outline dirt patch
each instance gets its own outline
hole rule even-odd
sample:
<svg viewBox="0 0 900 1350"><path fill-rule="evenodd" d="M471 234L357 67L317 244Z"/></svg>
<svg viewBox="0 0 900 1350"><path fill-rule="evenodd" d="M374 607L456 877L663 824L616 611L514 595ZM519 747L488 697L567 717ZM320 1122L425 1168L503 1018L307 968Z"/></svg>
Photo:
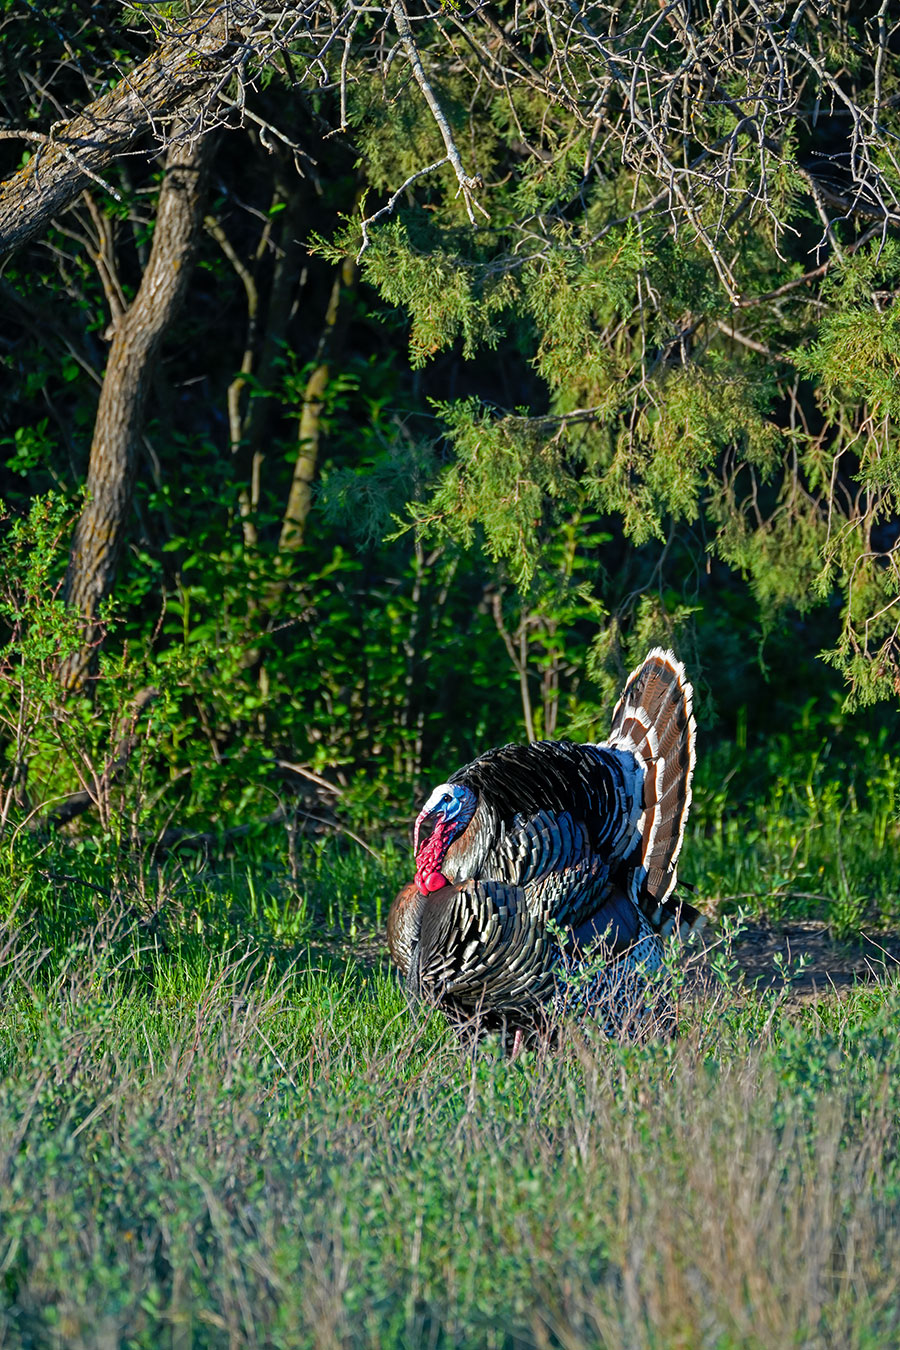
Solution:
<svg viewBox="0 0 900 1350"><path fill-rule="evenodd" d="M900 970L900 934L863 934L857 943L840 943L833 941L824 922L798 921L775 926L764 924L749 924L735 941L733 952L746 986L760 991L781 985L783 976L776 963L778 954L794 973L791 977L791 1001L805 1003L828 994L841 994L861 984L870 984L890 978ZM802 970L797 970L797 958L804 958Z"/></svg>
<svg viewBox="0 0 900 1350"><path fill-rule="evenodd" d="M864 934L857 943L834 942L825 923L814 921L798 921L776 925L760 922L749 923L734 941L733 955L746 990L760 992L782 986L783 970L791 970L789 1002L799 1006L826 996L840 996L861 985L870 985L891 978L900 971L900 934ZM384 933L368 930L349 940L345 935L320 938L314 948L315 954L331 964L351 964L367 972L389 964ZM702 986L705 982L703 960L691 964ZM714 929L707 945L712 947L717 941ZM779 954L784 962L781 970L775 961ZM802 969L798 969L798 959L803 958Z"/></svg>

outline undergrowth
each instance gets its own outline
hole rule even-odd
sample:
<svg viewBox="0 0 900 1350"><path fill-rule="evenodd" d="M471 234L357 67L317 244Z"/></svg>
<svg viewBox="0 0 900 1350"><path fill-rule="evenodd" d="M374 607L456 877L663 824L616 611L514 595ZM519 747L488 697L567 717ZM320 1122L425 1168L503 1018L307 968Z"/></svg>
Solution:
<svg viewBox="0 0 900 1350"><path fill-rule="evenodd" d="M811 918L825 921L836 938L851 939L863 928L890 929L900 923L900 764L885 733L868 742L861 736L854 756L830 754L831 744L824 740L807 759L799 755L787 736L772 745L764 757L722 746L701 760L680 872L696 886L702 904L724 913L744 909L775 922Z"/></svg>

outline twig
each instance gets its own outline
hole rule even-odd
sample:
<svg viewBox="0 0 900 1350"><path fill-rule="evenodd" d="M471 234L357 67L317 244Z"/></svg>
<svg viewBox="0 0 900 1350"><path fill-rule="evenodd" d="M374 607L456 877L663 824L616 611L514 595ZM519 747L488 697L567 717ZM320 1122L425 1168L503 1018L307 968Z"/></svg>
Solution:
<svg viewBox="0 0 900 1350"><path fill-rule="evenodd" d="M337 821L323 818L296 806L282 805L261 819L220 831L193 832L186 829L174 828L166 830L154 844L157 849L168 850L180 845L201 846L212 845L241 838L258 829L286 822L294 816L300 816L349 837L378 861L382 861L381 855L354 832Z"/></svg>
<svg viewBox="0 0 900 1350"><path fill-rule="evenodd" d="M319 775L305 767L279 758L276 762L278 767L297 774L319 785L338 796L343 796L343 790Z"/></svg>
<svg viewBox="0 0 900 1350"><path fill-rule="evenodd" d="M119 738L113 755L107 763L97 783L101 791L118 779L125 768L137 742L135 728L137 721L144 709L160 695L155 687L147 687L136 694L131 713L131 729ZM67 823L96 804L98 799L97 794L83 789L63 798L38 821L36 828L46 828L51 825L59 826ZM23 825L32 819L36 812L32 812Z"/></svg>
<svg viewBox="0 0 900 1350"><path fill-rule="evenodd" d="M0 140L15 139L30 141L42 144L47 144L51 138L46 134L34 131L4 128L0 130Z"/></svg>
<svg viewBox="0 0 900 1350"><path fill-rule="evenodd" d="M255 830L284 822L291 813L288 807L282 805L266 816L252 822L218 831L203 831L197 832L179 827L173 827L165 830L153 844L157 850L167 851L181 845L202 846L212 845L244 837Z"/></svg>
<svg viewBox="0 0 900 1350"><path fill-rule="evenodd" d="M335 830L346 835L366 851L378 861L382 861L381 855L352 830L336 821L330 821L317 816L301 808L296 808L296 813L314 822Z"/></svg>
<svg viewBox="0 0 900 1350"><path fill-rule="evenodd" d="M448 155L441 159L415 172L407 178L391 197L386 205L373 215L361 221L361 227L363 242L356 258L357 265L371 242L368 233L368 228L384 215L392 213L400 196L411 184L419 178L434 171L450 161Z"/></svg>
<svg viewBox="0 0 900 1350"><path fill-rule="evenodd" d="M716 326L723 334L754 351L771 358L773 354L772 350L764 344L742 333L723 321L715 320Z"/></svg>

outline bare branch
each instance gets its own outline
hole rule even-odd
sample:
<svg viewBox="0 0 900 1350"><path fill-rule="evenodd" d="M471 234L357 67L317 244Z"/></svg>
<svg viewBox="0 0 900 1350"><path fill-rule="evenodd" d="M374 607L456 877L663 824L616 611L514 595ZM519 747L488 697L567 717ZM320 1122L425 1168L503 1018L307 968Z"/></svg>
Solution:
<svg viewBox="0 0 900 1350"><path fill-rule="evenodd" d="M418 179L434 171L449 162L449 156L444 158L416 171L406 179L390 198L387 204L375 213L361 221L361 229L363 242L356 258L358 264L371 242L368 231L369 227L382 217L391 214L395 208L398 201L406 189Z"/></svg>
<svg viewBox="0 0 900 1350"><path fill-rule="evenodd" d="M412 32L409 20L401 0L393 0L392 8L395 24L413 71L414 76L429 107L443 139L447 153L446 158L453 166L471 225L476 223L473 207L477 208L486 219L490 218L474 197L474 191L484 185L480 175L469 176L466 172L449 124L432 86L427 77Z"/></svg>

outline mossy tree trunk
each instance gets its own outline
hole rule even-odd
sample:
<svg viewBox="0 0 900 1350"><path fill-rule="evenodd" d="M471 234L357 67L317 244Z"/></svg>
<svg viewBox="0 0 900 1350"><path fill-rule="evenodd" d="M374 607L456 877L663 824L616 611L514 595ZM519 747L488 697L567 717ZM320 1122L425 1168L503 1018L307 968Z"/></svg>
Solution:
<svg viewBox="0 0 900 1350"><path fill-rule="evenodd" d="M0 256L39 234L92 183L104 185L101 176L115 159L130 151L149 130L157 132L161 125L168 140L169 123L174 116L189 124L200 125L206 118L211 91L226 82L241 58L242 18L250 22L256 11L253 6L233 0L218 0L203 6L164 38L153 52L109 90L69 121L57 123L46 136L28 131L6 133L38 142L38 148L23 167L0 183ZM218 109L212 109L213 122L217 121Z"/></svg>
<svg viewBox="0 0 900 1350"><path fill-rule="evenodd" d="M74 533L65 588L66 602L85 617L85 646L80 654L65 664L61 677L68 688L82 684L96 637L95 622L100 605L111 590L129 518L147 394L160 346L184 298L201 221L204 182L213 140L206 136L193 140L174 140L168 152L149 261L133 304L116 320L95 422L87 479L87 499Z"/></svg>

